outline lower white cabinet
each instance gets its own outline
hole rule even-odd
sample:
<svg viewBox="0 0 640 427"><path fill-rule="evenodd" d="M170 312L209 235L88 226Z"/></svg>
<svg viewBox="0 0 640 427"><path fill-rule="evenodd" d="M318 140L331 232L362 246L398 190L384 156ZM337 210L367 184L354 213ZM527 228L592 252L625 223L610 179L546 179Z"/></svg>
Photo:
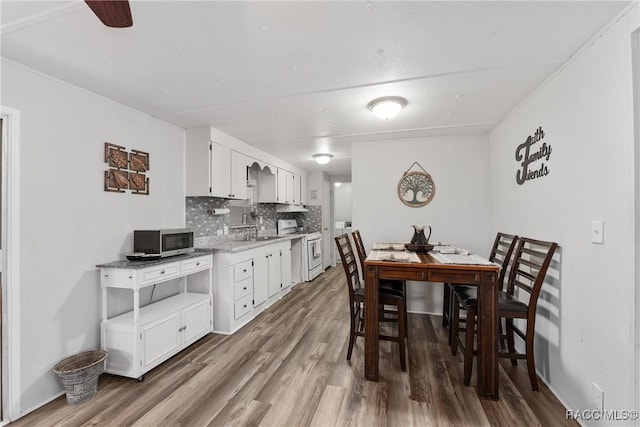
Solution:
<svg viewBox="0 0 640 427"><path fill-rule="evenodd" d="M214 279L213 283L214 317L214 331L218 333L231 334L249 322L259 313L282 297L290 290L291 280L290 274L291 268L291 240L287 240L236 253L224 252L218 252L214 254Z"/></svg>
<svg viewBox="0 0 640 427"><path fill-rule="evenodd" d="M109 353L105 365L105 371L117 375L141 379L145 373L212 331L212 267L213 261L211 255L189 255L158 262L148 267L140 263L127 263L123 261L101 265L102 311L101 334L102 348ZM175 279L182 280L179 293L141 307L139 305L139 291L145 287L152 285L160 285L164 282ZM109 293L111 288L127 288L132 292L133 309L109 318ZM164 268L167 264L171 267L169 275Z"/></svg>

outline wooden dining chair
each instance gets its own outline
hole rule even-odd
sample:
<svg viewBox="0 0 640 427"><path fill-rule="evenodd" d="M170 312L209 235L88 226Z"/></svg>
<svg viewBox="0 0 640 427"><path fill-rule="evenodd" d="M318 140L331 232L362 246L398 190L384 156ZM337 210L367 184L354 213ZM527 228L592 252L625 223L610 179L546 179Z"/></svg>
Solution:
<svg viewBox="0 0 640 427"><path fill-rule="evenodd" d="M493 245L489 255L489 261L499 264L501 267L498 278L499 291L503 289L504 279L517 242L518 236L500 232L497 232ZM454 345L453 342L454 333L451 325L454 312L456 309L456 323L460 324L465 322L465 318L459 316L461 310L467 310L464 305L453 307L453 294L456 289L460 293L475 293L476 287L472 285L454 284L444 283L443 326L449 326L448 345Z"/></svg>
<svg viewBox="0 0 640 427"><path fill-rule="evenodd" d="M405 324L408 325L408 318L406 299L406 282L401 280L379 279L379 287L382 289L392 290L397 292L401 292L405 299L405 310L403 314L405 319ZM360 269L364 278L365 266L365 262L367 255L359 229L352 232L352 236L359 259ZM387 314L390 313L383 308L380 313ZM408 337L408 326L405 328L407 339Z"/></svg>
<svg viewBox="0 0 640 427"><path fill-rule="evenodd" d="M347 360L351 359L352 352L355 341L358 336L364 336L364 312L366 308L364 304L365 298L364 289L361 283L356 260L349 238L349 234L343 234L334 238L335 239L344 269L346 275L350 306L350 333ZM398 315L392 318L381 317L379 321L393 322L398 324L398 336L392 336L380 334L379 339L399 343L399 350L401 370L406 372L405 348L406 326L405 317L400 313L405 313L406 300L403 294L396 290L379 288L379 302L384 305L395 306Z"/></svg>
<svg viewBox="0 0 640 427"><path fill-rule="evenodd" d="M536 311L538 298L554 253L558 243L537 240L528 238L520 238L507 283L507 289L499 292L497 316L505 319L505 333L500 335L500 339L506 339L508 348L498 352L499 357L511 359L513 365L517 365L517 359L526 359L530 382L533 390L538 391L537 377L535 369L534 346ZM471 376L473 355L478 354L474 349L474 341L477 310L477 297L474 292L460 291L454 290L453 302L454 307L462 303L467 309L467 320L465 330L464 355L464 384L469 386ZM520 353L515 350L514 333L521 337L525 343L525 353ZM453 346L460 342L458 335L459 325L453 314L452 319L452 328L455 328L455 340L452 346L452 353L456 354ZM523 319L526 323L526 330L520 329L514 325L514 319Z"/></svg>

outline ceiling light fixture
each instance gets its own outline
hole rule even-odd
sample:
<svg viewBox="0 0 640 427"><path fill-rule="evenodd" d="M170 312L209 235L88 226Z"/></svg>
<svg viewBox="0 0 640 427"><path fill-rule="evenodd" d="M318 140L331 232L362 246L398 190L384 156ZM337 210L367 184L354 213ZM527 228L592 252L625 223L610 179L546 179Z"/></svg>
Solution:
<svg viewBox="0 0 640 427"><path fill-rule="evenodd" d="M322 165L326 164L330 161L333 156L332 154L324 153L317 153L319 154L315 154L312 156L316 161L317 163Z"/></svg>
<svg viewBox="0 0 640 427"><path fill-rule="evenodd" d="M343 184L340 182L334 182L334 186L337 187L339 187Z"/></svg>
<svg viewBox="0 0 640 427"><path fill-rule="evenodd" d="M372 100L367 106L375 115L384 120L388 120L396 116L407 104L407 100L401 97L393 96L389 96L387 97L383 97Z"/></svg>

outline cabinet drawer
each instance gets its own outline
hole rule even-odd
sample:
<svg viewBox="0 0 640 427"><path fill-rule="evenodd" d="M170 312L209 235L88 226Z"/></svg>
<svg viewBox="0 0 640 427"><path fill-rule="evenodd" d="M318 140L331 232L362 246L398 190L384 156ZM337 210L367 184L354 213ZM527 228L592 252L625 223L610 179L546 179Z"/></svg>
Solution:
<svg viewBox="0 0 640 427"><path fill-rule="evenodd" d="M235 319L238 319L250 312L253 308L252 301L252 296L248 295L235 303Z"/></svg>
<svg viewBox="0 0 640 427"><path fill-rule="evenodd" d="M141 284L143 285L166 280L176 277L180 276L180 265L177 261L176 263L163 264L163 265L147 269L141 270Z"/></svg>
<svg viewBox="0 0 640 427"><path fill-rule="evenodd" d="M234 265L234 282L240 282L244 280L253 276L252 260L248 260Z"/></svg>
<svg viewBox="0 0 640 427"><path fill-rule="evenodd" d="M427 281L438 282L443 282L461 284L476 284L480 282L481 278L479 273L465 273L448 270L439 271L435 271L429 271L427 277Z"/></svg>
<svg viewBox="0 0 640 427"><path fill-rule="evenodd" d="M211 257L205 256L206 257L201 257L187 260L183 262L183 273L190 273L208 269L211 264Z"/></svg>
<svg viewBox="0 0 640 427"><path fill-rule="evenodd" d="M379 269L379 276L381 279L400 280L414 280L418 281L425 280L425 271L417 269L412 270L400 268L388 267L383 267Z"/></svg>
<svg viewBox="0 0 640 427"><path fill-rule="evenodd" d="M235 302L253 293L253 283L252 276L234 284L234 290Z"/></svg>

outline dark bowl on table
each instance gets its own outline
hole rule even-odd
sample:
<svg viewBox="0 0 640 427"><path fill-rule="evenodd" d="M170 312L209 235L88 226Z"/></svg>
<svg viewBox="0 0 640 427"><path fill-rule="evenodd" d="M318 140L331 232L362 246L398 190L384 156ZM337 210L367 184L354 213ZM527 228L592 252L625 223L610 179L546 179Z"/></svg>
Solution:
<svg viewBox="0 0 640 427"><path fill-rule="evenodd" d="M405 243L405 248L409 251L410 251L418 253L427 253L433 249L434 245L430 244L426 244L422 245L419 244Z"/></svg>

